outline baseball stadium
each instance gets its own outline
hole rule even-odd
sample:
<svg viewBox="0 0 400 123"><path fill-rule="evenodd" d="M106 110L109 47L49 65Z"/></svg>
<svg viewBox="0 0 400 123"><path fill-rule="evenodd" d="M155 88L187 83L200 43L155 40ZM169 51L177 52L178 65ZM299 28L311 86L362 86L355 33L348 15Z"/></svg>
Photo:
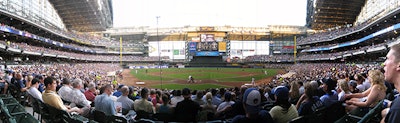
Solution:
<svg viewBox="0 0 400 123"><path fill-rule="evenodd" d="M400 98L398 98L400 86L400 33L400 18L400 0L303 0L304 12L303 25L269 24L260 19L263 26L230 25L229 17L215 13L222 18L229 18L225 25L216 25L208 21L197 27L195 18L188 26L183 21L185 17L177 17L184 13L189 13L193 10L179 9L174 19L180 26L169 26L173 21L164 20L165 16L152 16L152 25L141 25L130 21L133 25L117 25L121 4L115 4L123 0L0 0L0 123L98 123L172 122L249 123L257 122L274 123L400 123ZM165 7L172 9L179 6L192 8L195 3L180 1L173 5L164 5L158 0L141 1L131 0L136 4L143 4L142 9L151 6L153 11L161 13ZM130 13L122 18L127 20L136 16L144 19L136 21L144 22L151 10L137 14ZM255 16L264 16L284 20L284 17L272 17L272 13L278 13L285 10L265 11ZM227 5L236 6L242 3L230 0ZM288 11L289 5L279 5ZM256 4L243 1L243 5ZM209 5L211 11L215 11L213 5ZM236 16L247 16L236 12ZM214 1L221 8L220 1ZM198 12L189 16L199 16ZM253 5L257 7L264 5Z"/></svg>

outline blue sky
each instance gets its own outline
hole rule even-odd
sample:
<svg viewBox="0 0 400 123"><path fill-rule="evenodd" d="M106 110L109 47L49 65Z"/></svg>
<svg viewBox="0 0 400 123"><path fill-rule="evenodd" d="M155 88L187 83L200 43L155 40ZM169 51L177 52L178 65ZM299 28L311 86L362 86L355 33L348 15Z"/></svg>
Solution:
<svg viewBox="0 0 400 123"><path fill-rule="evenodd" d="M159 27L182 27L186 25L195 26L223 26L225 25L251 27L264 27L268 25L297 25L301 26L305 25L306 13L306 4L307 0L113 0L114 27L131 27L144 26L157 27L157 21L156 16L160 16L158 24Z"/></svg>

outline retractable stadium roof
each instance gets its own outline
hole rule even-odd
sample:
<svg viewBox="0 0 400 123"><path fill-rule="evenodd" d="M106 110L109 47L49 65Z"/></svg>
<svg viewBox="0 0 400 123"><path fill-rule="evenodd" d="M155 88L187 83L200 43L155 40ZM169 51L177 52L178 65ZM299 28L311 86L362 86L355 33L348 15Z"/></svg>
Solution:
<svg viewBox="0 0 400 123"><path fill-rule="evenodd" d="M339 26L342 26L348 24L353 24L355 21L365 3L366 0L308 0L307 7L307 24L306 26L312 29L317 30L321 30Z"/></svg>
<svg viewBox="0 0 400 123"><path fill-rule="evenodd" d="M104 31L108 28L112 27L113 21L113 16L111 0L55 0L49 0L56 10L59 15L62 19L67 29L81 32L85 32Z"/></svg>

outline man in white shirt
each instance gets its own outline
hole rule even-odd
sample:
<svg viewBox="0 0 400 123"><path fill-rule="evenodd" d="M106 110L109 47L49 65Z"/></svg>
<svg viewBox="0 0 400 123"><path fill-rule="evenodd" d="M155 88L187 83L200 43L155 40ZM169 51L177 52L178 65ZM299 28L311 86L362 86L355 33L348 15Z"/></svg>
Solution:
<svg viewBox="0 0 400 123"><path fill-rule="evenodd" d="M61 98L62 99L67 101L71 101L66 99L71 99L70 96L72 94L70 94L72 90L72 87L71 87L69 79L65 78L63 80L63 86L59 89L57 93L58 93L58 94Z"/></svg>
<svg viewBox="0 0 400 123"><path fill-rule="evenodd" d="M31 83L31 85L27 92L33 97L42 101L43 103L42 95L38 89L40 81L39 79L35 78L34 78Z"/></svg>
<svg viewBox="0 0 400 123"><path fill-rule="evenodd" d="M85 96L80 90L83 86L82 80L80 79L75 79L72 84L73 89L71 91L69 98L66 99L72 102L71 103L71 104L75 104L77 106L82 106L82 112L84 113L80 114L84 116L89 116L89 114L91 107L90 102L91 104L91 102L87 100Z"/></svg>

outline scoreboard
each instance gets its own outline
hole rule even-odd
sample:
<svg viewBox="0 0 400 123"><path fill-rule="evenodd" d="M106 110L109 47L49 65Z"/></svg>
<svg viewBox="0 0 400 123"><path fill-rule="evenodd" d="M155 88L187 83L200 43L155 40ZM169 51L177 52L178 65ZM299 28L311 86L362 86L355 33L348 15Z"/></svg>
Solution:
<svg viewBox="0 0 400 123"><path fill-rule="evenodd" d="M221 39L217 40L216 39L214 34L200 34L200 39L196 37L191 39L193 40L188 43L189 52L189 56L221 56L225 55L227 50L226 45L227 43Z"/></svg>

